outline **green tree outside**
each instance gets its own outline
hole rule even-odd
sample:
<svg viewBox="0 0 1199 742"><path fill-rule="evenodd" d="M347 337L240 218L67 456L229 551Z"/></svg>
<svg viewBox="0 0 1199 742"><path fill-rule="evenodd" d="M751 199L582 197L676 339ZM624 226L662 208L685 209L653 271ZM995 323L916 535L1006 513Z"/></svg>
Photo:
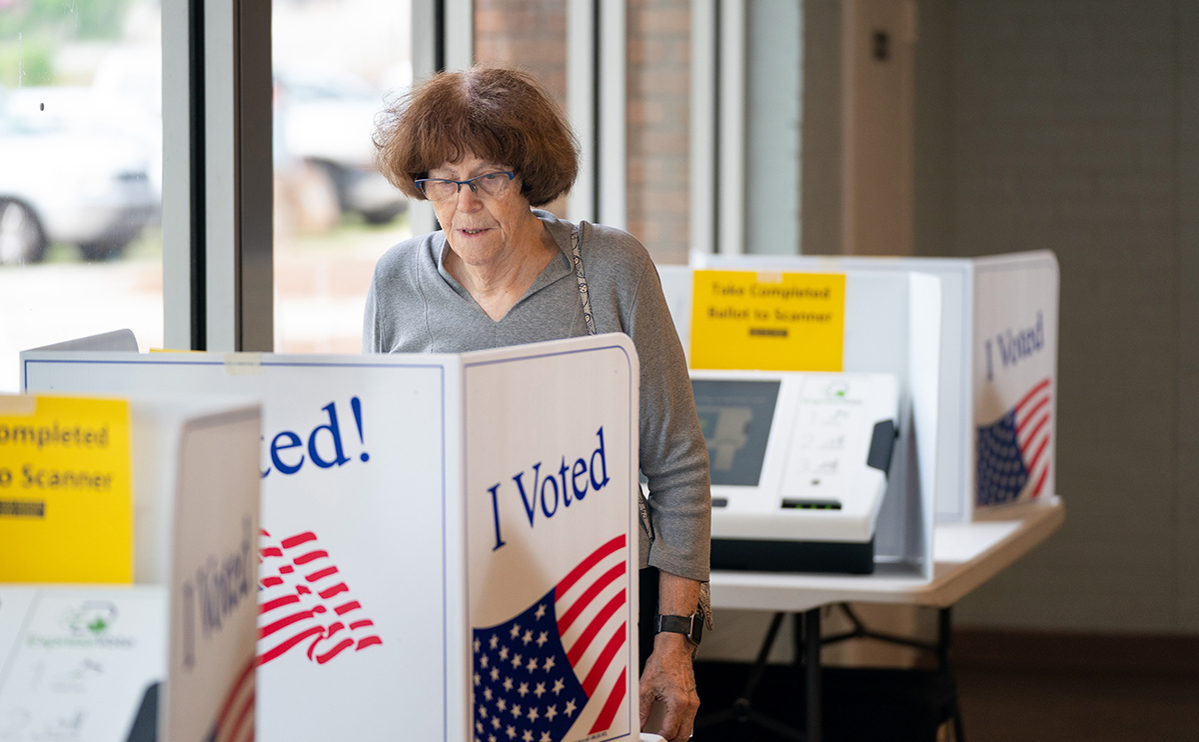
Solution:
<svg viewBox="0 0 1199 742"><path fill-rule="evenodd" d="M61 44L72 41L119 40L124 19L132 0L0 0L0 87L18 87L26 85L47 85L55 83L54 55Z"/></svg>

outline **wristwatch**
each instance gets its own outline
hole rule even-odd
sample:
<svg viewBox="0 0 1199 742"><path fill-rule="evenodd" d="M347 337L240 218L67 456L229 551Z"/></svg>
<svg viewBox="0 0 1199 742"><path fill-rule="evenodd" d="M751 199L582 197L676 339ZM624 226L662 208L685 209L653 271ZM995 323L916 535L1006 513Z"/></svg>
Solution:
<svg viewBox="0 0 1199 742"><path fill-rule="evenodd" d="M704 622L702 616L697 613L690 616L664 615L656 615L654 621L655 633L667 632L683 634L692 644L697 646L701 643Z"/></svg>

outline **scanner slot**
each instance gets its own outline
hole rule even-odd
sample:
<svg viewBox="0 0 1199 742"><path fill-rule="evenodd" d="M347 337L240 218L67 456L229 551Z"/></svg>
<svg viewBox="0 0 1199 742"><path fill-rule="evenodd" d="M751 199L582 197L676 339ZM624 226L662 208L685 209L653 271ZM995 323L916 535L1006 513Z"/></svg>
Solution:
<svg viewBox="0 0 1199 742"><path fill-rule="evenodd" d="M786 509L815 510L842 510L842 505L839 501L831 500L796 499L788 498L782 500L781 508Z"/></svg>

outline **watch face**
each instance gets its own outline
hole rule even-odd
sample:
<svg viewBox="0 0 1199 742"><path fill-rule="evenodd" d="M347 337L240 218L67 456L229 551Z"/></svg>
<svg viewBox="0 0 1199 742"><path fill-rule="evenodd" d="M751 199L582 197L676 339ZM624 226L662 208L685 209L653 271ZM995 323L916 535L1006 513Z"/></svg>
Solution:
<svg viewBox="0 0 1199 742"><path fill-rule="evenodd" d="M682 616L659 615L656 617L657 633L666 632L683 634L694 644L698 645L702 637L703 624L702 619L698 614L686 617Z"/></svg>

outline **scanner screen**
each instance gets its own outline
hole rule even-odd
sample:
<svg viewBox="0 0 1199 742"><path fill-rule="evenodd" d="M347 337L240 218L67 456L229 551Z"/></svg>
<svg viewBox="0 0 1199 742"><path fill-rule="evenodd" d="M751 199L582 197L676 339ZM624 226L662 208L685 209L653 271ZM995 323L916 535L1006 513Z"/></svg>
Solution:
<svg viewBox="0 0 1199 742"><path fill-rule="evenodd" d="M761 381L693 379L692 383L698 415L709 454L712 485L758 486L780 385L780 381Z"/></svg>

